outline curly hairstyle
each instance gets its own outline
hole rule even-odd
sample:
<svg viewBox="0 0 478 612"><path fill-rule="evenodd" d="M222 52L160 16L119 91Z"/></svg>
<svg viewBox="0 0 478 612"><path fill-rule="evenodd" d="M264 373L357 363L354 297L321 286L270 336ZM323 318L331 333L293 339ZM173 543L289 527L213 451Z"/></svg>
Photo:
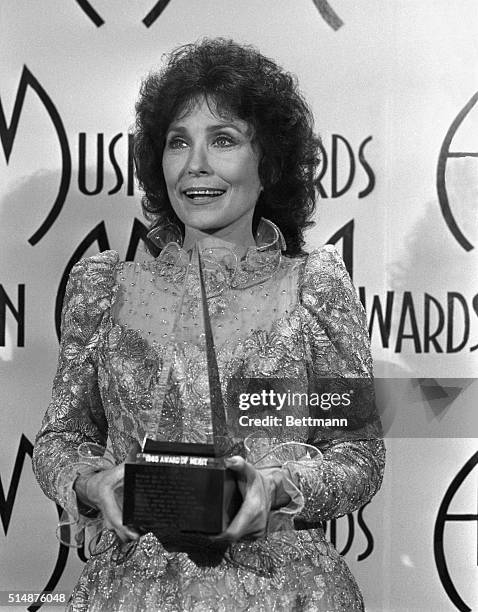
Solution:
<svg viewBox="0 0 478 612"><path fill-rule="evenodd" d="M252 125L261 156L258 171L263 188L254 211L254 230L261 216L275 222L283 233L287 246L286 255L293 256L303 254L304 230L313 224L310 220L315 210L316 192L316 171L319 160L319 138L314 135L312 113L298 89L296 78L251 46L238 44L231 40L216 38L182 46L172 51L164 68L159 72L152 72L143 81L136 107L136 120L134 132L134 157L139 185L143 192L142 205L145 216L152 223L152 227L164 227L175 222L184 232L184 226L172 209L162 170L162 157L168 127L179 113L187 112L199 98L204 97L220 116L236 116Z"/></svg>

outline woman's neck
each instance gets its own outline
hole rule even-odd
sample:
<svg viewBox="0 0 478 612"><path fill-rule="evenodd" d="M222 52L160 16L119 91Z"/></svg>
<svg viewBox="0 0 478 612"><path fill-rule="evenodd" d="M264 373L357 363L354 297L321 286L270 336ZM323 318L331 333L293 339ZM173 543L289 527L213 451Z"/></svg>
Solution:
<svg viewBox="0 0 478 612"><path fill-rule="evenodd" d="M231 226L214 231L209 232L186 226L183 246L184 250L188 251L192 249L196 243L200 243L202 248L226 247L234 251L239 258L243 258L249 247L256 245L250 221L247 226L241 227L231 227Z"/></svg>

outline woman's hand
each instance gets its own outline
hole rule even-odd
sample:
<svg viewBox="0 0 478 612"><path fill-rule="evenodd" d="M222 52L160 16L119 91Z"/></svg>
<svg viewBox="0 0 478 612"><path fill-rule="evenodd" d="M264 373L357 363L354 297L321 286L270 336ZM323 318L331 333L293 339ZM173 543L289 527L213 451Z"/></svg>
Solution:
<svg viewBox="0 0 478 612"><path fill-rule="evenodd" d="M118 503L115 491L123 485L124 477L124 462L115 467L86 475L81 475L75 480L74 488L80 501L89 506L98 509L102 514L106 528L115 532L122 542L139 539L139 534L135 531L127 527L122 524L122 509ZM135 456L139 449L138 443L134 442L129 449L126 461L134 459Z"/></svg>
<svg viewBox="0 0 478 612"><path fill-rule="evenodd" d="M104 521L104 525L107 529L114 530L123 543L131 540L135 540L139 538L139 534L122 524L122 510L117 501L115 490L122 485L124 477L124 463L110 469L97 472L87 476L79 476L75 483L75 489L80 501L101 511Z"/></svg>
<svg viewBox="0 0 478 612"><path fill-rule="evenodd" d="M226 466L237 474L238 485L243 498L243 502L238 512L226 530L219 535L211 538L215 541L224 541L233 542L243 539L258 539L265 536L267 532L267 524L270 511L289 503L290 497L283 490L281 485L283 476L281 468L271 468L258 470L252 465L239 456L235 456L225 460Z"/></svg>

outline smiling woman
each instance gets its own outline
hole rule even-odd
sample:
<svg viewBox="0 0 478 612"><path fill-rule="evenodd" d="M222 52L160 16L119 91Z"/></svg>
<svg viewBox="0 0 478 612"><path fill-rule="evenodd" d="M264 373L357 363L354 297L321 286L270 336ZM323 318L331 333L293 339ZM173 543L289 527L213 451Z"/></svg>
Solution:
<svg viewBox="0 0 478 612"><path fill-rule="evenodd" d="M213 233L215 237L246 247L255 245L252 229L253 214L262 187L258 171L259 159L258 147L253 141L253 129L247 122L237 119L219 117L217 108L212 108L205 97L196 100L195 105L184 114L180 113L170 126L167 134L162 161L164 177L171 206L185 228L184 247L189 249L197 241Z"/></svg>
<svg viewBox="0 0 478 612"><path fill-rule="evenodd" d="M188 113L200 108L209 115L210 129L219 129L217 136L224 134L209 151L232 148L225 160L230 159L233 150L251 147L258 158L254 174L258 172L261 189L257 197L253 225L254 232L263 216L279 226L286 242L286 253L292 256L302 253L304 229L312 225L310 220L315 209L316 197L315 175L318 162L319 139L314 135L312 114L300 93L294 76L282 70L276 63L260 54L252 47L221 39L206 40L198 44L183 46L172 52L165 67L158 73L151 73L143 83L137 105L137 117L135 135L135 157L138 180L144 192L143 205L146 216L153 221L153 227L164 227L170 224L177 225L184 236L184 223L172 206L164 174L158 170L164 162L169 150L165 145L168 134L175 123L186 119ZM185 139L183 146L190 147Z"/></svg>
<svg viewBox="0 0 478 612"><path fill-rule="evenodd" d="M286 612L291 610L341 612L363 611L362 595L346 564L324 536L323 521L351 512L368 502L381 485L385 453L369 387L373 369L365 317L344 265L333 248L326 246L306 255L303 235L315 207L319 139L313 134L311 114L293 77L253 48L218 38L182 47L171 54L164 69L145 78L137 106L135 153L138 178L144 192L143 205L161 252L157 259L138 263L122 262L112 250L80 261L72 270L65 297L59 362L52 398L34 447L34 470L45 492L65 508L80 535L85 526L96 526L98 539L68 604L68 610ZM123 483L125 459L155 424L157 440L206 444L211 436L213 394L209 392L210 370L203 340L198 260L191 258L198 251L201 256L220 387L226 414L221 444L225 465L236 474L243 502L227 528L213 540L188 538L178 531L168 536L182 545L173 549L149 530L124 525L117 490ZM271 423L265 404L258 405L259 434L241 426L240 398L253 382L262 396L283 390L304 397L324 391L324 380L331 381L327 394L353 389L352 400L323 414L306 403L284 409Z"/></svg>

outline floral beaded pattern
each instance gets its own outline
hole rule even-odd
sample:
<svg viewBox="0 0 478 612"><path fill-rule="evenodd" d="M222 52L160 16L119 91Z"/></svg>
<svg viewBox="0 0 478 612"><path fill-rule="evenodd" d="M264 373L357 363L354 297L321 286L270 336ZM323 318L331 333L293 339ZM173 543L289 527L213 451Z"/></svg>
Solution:
<svg viewBox="0 0 478 612"><path fill-rule="evenodd" d="M197 562L185 553L168 552L151 533L144 536L131 554L123 558L111 532L104 532L98 548L105 551L88 560L69 604L70 610L254 610L354 611L364 609L360 592L347 566L325 538L321 529L292 531L292 512L301 511L297 518L315 523L350 512L367 502L381 485L385 451L376 424L372 424L365 439L345 439L339 435L326 436L323 431L283 431L283 440L302 442L309 441L322 451L322 461L284 464L284 473L302 497L295 509L263 540L233 544L216 567ZM158 407L158 383L178 312L180 270L171 275L160 261L139 264L119 262L117 254L109 251L79 262L72 271L65 298L60 356L51 401L35 444L34 470L45 493L63 505L74 516L78 516L72 484L79 472L95 469L79 462L78 447L86 441L110 447L117 463L124 460L132 440L141 440L150 418L156 418ZM228 400L233 380L250 377L291 377L306 392L318 377L371 377L371 362L364 315L340 258L331 247L323 247L304 259L282 259L270 277L253 286L229 287L209 300L222 300L221 307L211 309L217 356L232 438L245 437L236 426L238 407ZM207 395L207 369L196 308L189 309L188 327L198 330L181 340L183 349L176 353L167 392L160 407L159 431L164 440L205 441L211 428ZM247 264L254 268L253 256Z"/></svg>

